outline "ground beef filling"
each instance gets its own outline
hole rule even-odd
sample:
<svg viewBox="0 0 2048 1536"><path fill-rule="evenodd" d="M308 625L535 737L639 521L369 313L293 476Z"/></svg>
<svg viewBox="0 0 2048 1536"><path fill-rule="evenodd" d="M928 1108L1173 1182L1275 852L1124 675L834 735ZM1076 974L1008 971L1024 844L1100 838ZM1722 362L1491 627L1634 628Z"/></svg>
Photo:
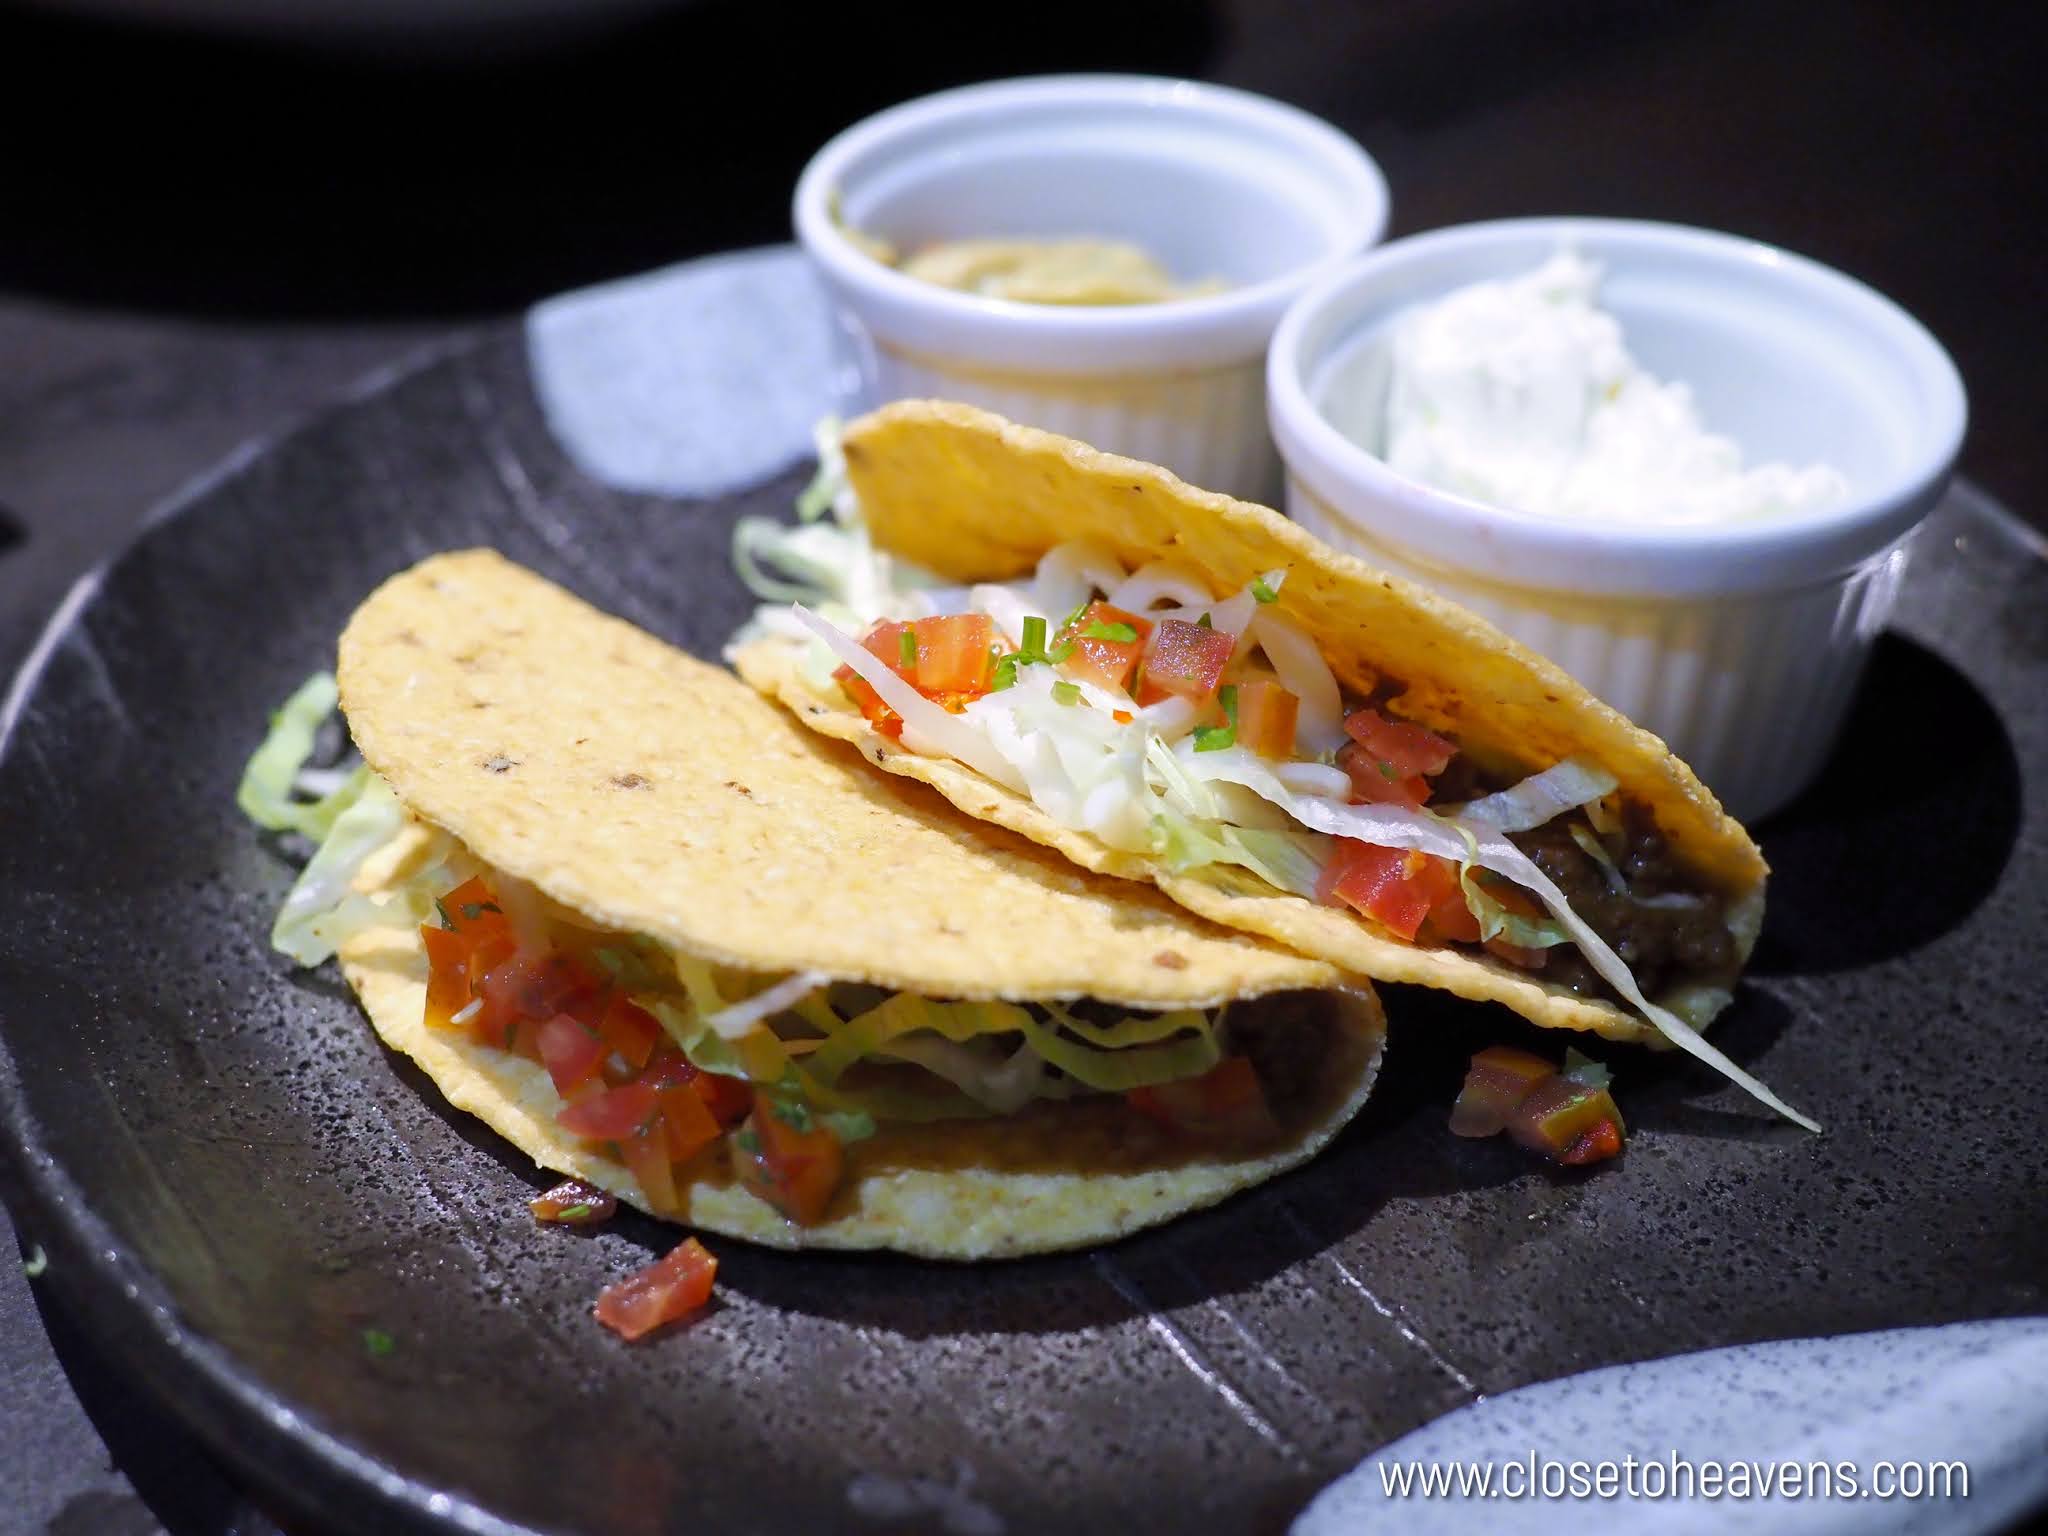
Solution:
<svg viewBox="0 0 2048 1536"><path fill-rule="evenodd" d="M1617 892L1604 869L1570 835L1576 813L1511 838L1560 889L1571 906L1627 964L1644 994L1654 999L1679 984L1732 987L1741 961L1726 921L1726 899L1698 887L1677 864L1648 811L1632 805L1625 808L1620 848L1614 859L1629 889ZM1582 994L1617 1000L1615 992L1571 945L1550 949L1542 977Z"/></svg>
<svg viewBox="0 0 2048 1536"><path fill-rule="evenodd" d="M1230 1007L1227 1019L1231 1052L1248 1057L1271 1106L1284 1125L1298 1108L1313 1103L1324 1088L1322 1078L1329 1059L1337 1003L1331 995L1310 990L1269 995Z"/></svg>

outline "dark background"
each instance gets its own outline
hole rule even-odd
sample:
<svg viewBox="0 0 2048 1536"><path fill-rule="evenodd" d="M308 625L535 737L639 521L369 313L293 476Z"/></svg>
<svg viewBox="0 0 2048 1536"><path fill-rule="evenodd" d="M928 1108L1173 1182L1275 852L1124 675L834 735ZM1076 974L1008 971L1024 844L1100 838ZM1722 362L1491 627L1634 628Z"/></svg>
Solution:
<svg viewBox="0 0 2048 1536"><path fill-rule="evenodd" d="M2037 444L2047 249L2035 228L2047 181L2036 112L2044 59L2021 6L1735 0L1649 6L1627 0L1045 0L1025 8L900 3L841 8L716 0L596 13L576 27L446 22L423 0L408 35L319 32L312 0L274 0L301 20L269 35L183 32L0 4L0 674L9 670L70 579L116 544L149 505L247 439L282 430L357 378L451 332L507 319L543 295L707 251L787 239L787 196L798 167L829 133L878 106L951 82L1065 68L1128 68L1217 78L1301 104L1354 133L1388 172L1395 235L1480 217L1569 212L1675 219L1772 240L1861 276L1918 314L1957 357L1974 418L1961 469L2037 527L2048 528L2048 460ZM261 1532L269 1525L65 1323L56 1302L9 1273L0 1278L0 1393L14 1406L0 1452L0 1533Z"/></svg>

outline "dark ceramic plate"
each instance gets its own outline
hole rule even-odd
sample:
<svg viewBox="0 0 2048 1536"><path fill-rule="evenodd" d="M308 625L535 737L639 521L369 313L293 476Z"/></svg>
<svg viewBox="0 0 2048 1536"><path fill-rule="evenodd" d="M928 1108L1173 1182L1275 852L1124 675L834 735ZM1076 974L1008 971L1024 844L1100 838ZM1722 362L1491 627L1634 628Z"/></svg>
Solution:
<svg viewBox="0 0 2048 1536"><path fill-rule="evenodd" d="M733 517L786 505L799 472L710 504L609 494L568 466L537 417L516 336L438 360L233 469L148 532L67 614L16 697L0 761L0 1098L10 1203L52 1261L49 1284L218 1451L292 1510L362 1530L857 1528L890 1509L929 1529L1272 1528L1375 1445L1480 1394L1599 1365L1740 1341L2043 1310L2048 1260L2047 1054L2041 1049L2048 569L2026 535L1964 490L1936 518L1826 780L1762 834L1776 869L1766 938L1720 1043L1830 1125L1821 1139L1776 1124L1682 1060L1614 1052L1635 1139L1623 1163L1586 1176L1545 1171L1503 1142L1458 1142L1443 1127L1464 1052L1523 1032L1508 1015L1390 990L1394 1034L1381 1096L1317 1163L1207 1213L1088 1255L965 1268L879 1258L790 1257L721 1242L721 1305L695 1327L625 1348L590 1320L594 1292L674 1236L631 1217L595 1238L535 1229L523 1204L543 1179L377 1044L333 973L293 974L264 943L290 869L237 818L231 790L269 707L328 656L346 613L379 578L437 548L488 541L640 623L709 654L746 608L723 555Z"/></svg>

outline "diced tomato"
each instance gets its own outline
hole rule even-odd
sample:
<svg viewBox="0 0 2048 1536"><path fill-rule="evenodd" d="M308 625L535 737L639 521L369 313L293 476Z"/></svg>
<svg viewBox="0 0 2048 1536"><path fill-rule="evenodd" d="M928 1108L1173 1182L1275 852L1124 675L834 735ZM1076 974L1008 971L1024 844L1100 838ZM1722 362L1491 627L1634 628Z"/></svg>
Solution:
<svg viewBox="0 0 2048 1536"><path fill-rule="evenodd" d="M478 990L485 1002L478 1022L484 1039L501 1038L510 1021L522 1017L540 1021L565 1012L594 1027L601 1010L602 987L571 957L558 950L517 950L483 974Z"/></svg>
<svg viewBox="0 0 2048 1536"><path fill-rule="evenodd" d="M718 1261L692 1236L660 1260L601 1291L593 1312L600 1322L628 1341L639 1339L659 1327L697 1311L710 1300Z"/></svg>
<svg viewBox="0 0 2048 1536"><path fill-rule="evenodd" d="M494 895L480 877L472 877L441 898L440 907L452 931L460 935L473 946L489 937L512 938L512 927Z"/></svg>
<svg viewBox="0 0 2048 1536"><path fill-rule="evenodd" d="M1450 1130L1460 1137L1488 1137L1505 1129L1508 1119L1534 1087L1556 1074L1554 1064L1530 1052L1496 1045L1475 1053L1450 1118Z"/></svg>
<svg viewBox="0 0 2048 1536"><path fill-rule="evenodd" d="M661 1025L652 1015L630 1002L621 994L615 993L610 996L604 1011L599 1017L596 1028L606 1045L636 1071L647 1066L657 1044L665 1037Z"/></svg>
<svg viewBox="0 0 2048 1536"><path fill-rule="evenodd" d="M454 1027L453 1016L469 1004L472 995L469 968L471 945L463 936L452 930L430 924L421 926L420 933L428 955L430 968L426 996L424 1019L429 1028L447 1029Z"/></svg>
<svg viewBox="0 0 2048 1536"><path fill-rule="evenodd" d="M1275 681L1262 680L1239 683L1237 695L1237 743L1270 760L1287 760L1294 756L1299 700L1296 695Z"/></svg>
<svg viewBox="0 0 2048 1536"><path fill-rule="evenodd" d="M1060 637L1072 643L1073 651L1064 664L1069 673L1112 691L1125 689L1144 652L1154 626L1149 620L1099 600L1090 603ZM1118 638L1127 631L1130 639Z"/></svg>
<svg viewBox="0 0 2048 1536"><path fill-rule="evenodd" d="M721 1127L703 1098L691 1084L663 1088L657 1091L657 1100L669 1143L669 1154L674 1161L686 1161L721 1135Z"/></svg>
<svg viewBox="0 0 2048 1536"><path fill-rule="evenodd" d="M510 1053L538 1063L541 1059L538 1039L541 1022L530 1018L520 1017L512 1020L497 1044Z"/></svg>
<svg viewBox="0 0 2048 1536"><path fill-rule="evenodd" d="M901 721L892 708L883 702L871 685L849 666L841 665L832 674L862 711L863 715L885 735L900 736ZM874 625L862 641L863 646L904 679L915 684L916 662L906 665L903 660L903 636L911 631L911 625L903 621L881 620Z"/></svg>
<svg viewBox="0 0 2048 1536"><path fill-rule="evenodd" d="M656 1089L644 1083L637 1082L608 1088L566 1105L556 1116L558 1124L573 1134L591 1140L620 1141L635 1134L655 1116L657 1105Z"/></svg>
<svg viewBox="0 0 2048 1536"><path fill-rule="evenodd" d="M811 1122L807 1129L792 1119L791 1109L763 1098L730 1142L735 1166L744 1187L801 1226L821 1220L844 1173L844 1151L831 1130ZM798 1106L798 1118L809 1121L809 1111Z"/></svg>
<svg viewBox="0 0 2048 1536"><path fill-rule="evenodd" d="M1138 1088L1127 1093L1126 1100L1133 1109L1181 1133L1234 1142L1251 1142L1269 1139L1278 1129L1257 1073L1247 1057L1229 1056L1201 1077Z"/></svg>
<svg viewBox="0 0 2048 1536"><path fill-rule="evenodd" d="M1353 839L1341 839L1317 883L1317 900L1327 905L1347 904L1410 942L1437 903L1456 896L1456 866L1447 860L1412 850L1388 849Z"/></svg>
<svg viewBox="0 0 2048 1536"><path fill-rule="evenodd" d="M1418 933L1416 942L1423 944L1462 943L1480 943L1480 925L1455 885L1453 891L1433 905Z"/></svg>
<svg viewBox="0 0 2048 1536"><path fill-rule="evenodd" d="M574 1178L559 1183L528 1204L537 1220L553 1224L584 1226L596 1225L610 1218L616 1211L617 1199L609 1192Z"/></svg>
<svg viewBox="0 0 2048 1536"><path fill-rule="evenodd" d="M1520 1145L1566 1162L1579 1149L1582 1138L1591 1137L1578 1161L1589 1162L1619 1152L1623 1130L1620 1114L1606 1088L1593 1088L1556 1073L1535 1084L1507 1115L1506 1130ZM1600 1151L1612 1137L1612 1151Z"/></svg>
<svg viewBox="0 0 2048 1536"><path fill-rule="evenodd" d="M603 1038L566 1014L558 1014L538 1026L537 1043L543 1065L547 1067L557 1092L567 1098L585 1082L597 1076L609 1048Z"/></svg>
<svg viewBox="0 0 2048 1536"><path fill-rule="evenodd" d="M1345 730L1376 764L1385 765L1384 777L1398 779L1418 775L1432 776L1443 771L1457 751L1453 743L1413 723L1391 720L1369 707L1349 713L1344 722Z"/></svg>
<svg viewBox="0 0 2048 1536"><path fill-rule="evenodd" d="M1352 779L1352 803L1404 805L1413 808L1426 802L1431 792L1428 780L1419 774L1402 777L1393 773L1392 766L1376 759L1356 742L1347 742L1336 752L1335 765Z"/></svg>
<svg viewBox="0 0 2048 1536"><path fill-rule="evenodd" d="M1154 703L1170 696L1184 697L1199 703L1214 697L1221 683L1222 675L1236 648L1236 635L1177 619L1161 620L1146 658L1137 697L1140 705Z"/></svg>
<svg viewBox="0 0 2048 1536"><path fill-rule="evenodd" d="M662 1119L657 1115L642 1131L616 1140L619 1153L651 1207L658 1212L674 1211L678 1204L668 1132Z"/></svg>
<svg viewBox="0 0 2048 1536"><path fill-rule="evenodd" d="M995 624L988 615L969 613L918 619L913 626L916 651L914 683L924 695L963 695L970 699L989 690Z"/></svg>
<svg viewBox="0 0 2048 1536"><path fill-rule="evenodd" d="M1603 1160L1618 1155L1623 1147L1622 1131L1616 1121L1603 1118L1581 1134L1568 1149L1559 1155L1562 1162L1568 1165L1579 1166Z"/></svg>
<svg viewBox="0 0 2048 1536"><path fill-rule="evenodd" d="M657 1089L692 1084L699 1074L698 1070L671 1041L664 1039L655 1048L648 1061L638 1075L640 1080Z"/></svg>
<svg viewBox="0 0 2048 1536"><path fill-rule="evenodd" d="M716 1073L704 1072L698 1074L691 1084L721 1127L729 1128L745 1120L754 1108L755 1094L750 1084L744 1080Z"/></svg>

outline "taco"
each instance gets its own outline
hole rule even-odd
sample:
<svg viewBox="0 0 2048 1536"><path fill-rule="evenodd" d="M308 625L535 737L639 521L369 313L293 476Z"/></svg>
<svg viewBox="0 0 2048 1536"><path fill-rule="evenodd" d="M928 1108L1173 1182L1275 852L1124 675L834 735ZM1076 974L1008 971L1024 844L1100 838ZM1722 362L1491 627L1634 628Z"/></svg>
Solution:
<svg viewBox="0 0 2048 1536"><path fill-rule="evenodd" d="M1798 1122L1809 1125L1697 1034L1728 1001L1760 928L1767 868L1754 842L1664 744L1591 696L1560 669L1442 597L1334 551L1273 511L1192 488L1165 471L964 406L908 400L821 438L821 470L794 531L751 519L736 532L735 561L759 594L798 602L765 607L727 652L742 675L816 732L855 744L875 767L929 784L962 810L1058 850L1088 871L1150 881L1193 912L1364 975L1501 1003L1538 1024L1685 1048Z"/></svg>
<svg viewBox="0 0 2048 1536"><path fill-rule="evenodd" d="M485 550L438 556L392 578L359 607L339 641L338 681L315 678L280 714L244 781L242 804L264 825L306 832L320 844L278 917L274 942L304 964L336 954L379 1035L420 1066L452 1106L478 1116L535 1161L664 1217L778 1246L877 1247L970 1260L1095 1243L1220 1199L1312 1155L1361 1105L1376 1069L1384 1025L1372 990L1323 963L1193 917L1152 891L1085 873L1026 840L961 816L925 788L865 774L850 750L806 732L748 687ZM336 693L363 766L315 783L326 797L310 804L290 791Z"/></svg>

